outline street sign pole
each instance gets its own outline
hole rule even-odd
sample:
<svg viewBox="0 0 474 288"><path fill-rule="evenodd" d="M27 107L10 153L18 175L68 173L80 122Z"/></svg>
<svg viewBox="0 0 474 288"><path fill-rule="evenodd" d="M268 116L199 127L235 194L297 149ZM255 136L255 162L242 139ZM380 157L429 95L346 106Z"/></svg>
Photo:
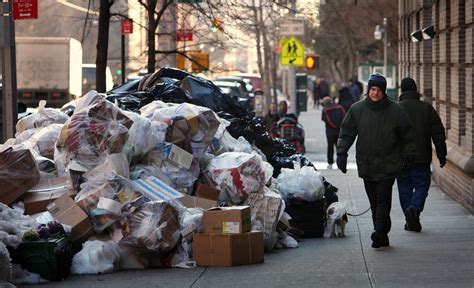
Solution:
<svg viewBox="0 0 474 288"><path fill-rule="evenodd" d="M17 94L16 71L15 38L14 21L13 23L12 15L11 2L0 2L0 31L2 31L2 35L0 37L0 56L2 59L2 101L1 111L2 119L2 132L1 139L2 143L8 139L14 137L16 121L17 119Z"/></svg>
<svg viewBox="0 0 474 288"><path fill-rule="evenodd" d="M125 48L125 36L123 33L121 36L121 68L122 72L121 77L122 84L125 84L126 78L126 73Z"/></svg>
<svg viewBox="0 0 474 288"><path fill-rule="evenodd" d="M289 75L288 79L289 81L289 85L290 99L293 110L293 111L297 116L299 115L297 107L296 83L296 67L294 66L290 66L289 69ZM290 14L295 17L296 11L296 1L292 1L291 6L291 10Z"/></svg>

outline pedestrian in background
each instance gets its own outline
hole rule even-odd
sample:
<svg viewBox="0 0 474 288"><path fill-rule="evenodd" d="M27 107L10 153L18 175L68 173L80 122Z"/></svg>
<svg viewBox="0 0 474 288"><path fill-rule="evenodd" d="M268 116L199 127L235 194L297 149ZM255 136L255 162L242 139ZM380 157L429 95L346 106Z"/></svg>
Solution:
<svg viewBox="0 0 474 288"><path fill-rule="evenodd" d="M359 177L363 179L365 188L370 204L373 223L375 231L371 235L373 249L390 245L388 234L391 228L391 221L390 216L392 196L392 187L403 166L407 166L415 160L415 144L414 131L406 113L400 106L389 99L386 94L386 78L380 74L372 74L368 82L368 97L352 105L342 123L337 146L337 166L343 173L347 173L347 152L357 137L356 150L356 159Z"/></svg>
<svg viewBox="0 0 474 288"><path fill-rule="evenodd" d="M447 153L445 129L439 116L435 109L428 103L420 100L420 95L417 91L417 86L415 81L411 78L404 78L401 82L401 89L402 93L399 98L399 103L406 111L415 131L416 149L416 158L414 166L402 170L402 173L397 178L397 182L401 207L406 217L405 230L410 231L420 232L422 228L420 221L420 215L424 207L431 181L431 175L430 166L432 159L432 151L431 140L434 143L441 168L445 166Z"/></svg>
<svg viewBox="0 0 474 288"><path fill-rule="evenodd" d="M350 90L352 98L352 103L358 102L360 100L360 96L361 92L359 89L359 87L356 83L356 81L354 78L350 78L348 81L348 86Z"/></svg>
<svg viewBox="0 0 474 288"><path fill-rule="evenodd" d="M322 121L325 121L327 144L327 153L328 169L332 169L334 161L334 147L336 146L339 135L340 126L344 117L346 113L345 109L341 105L333 103L332 97L326 97L321 100L321 105L323 106L322 115Z"/></svg>
<svg viewBox="0 0 474 288"><path fill-rule="evenodd" d="M320 101L322 97L321 96L321 81L322 80L318 79L314 82L313 89L313 109L319 109Z"/></svg>
<svg viewBox="0 0 474 288"><path fill-rule="evenodd" d="M263 119L265 127L267 132L272 133L273 129L275 125L278 121L279 120L279 116L277 112L277 108L275 103L271 103L270 106L270 108L268 112Z"/></svg>
<svg viewBox="0 0 474 288"><path fill-rule="evenodd" d="M349 88L347 87L342 87L339 91L338 100L338 104L342 106L345 110L346 111L348 111L354 102L353 101L351 92Z"/></svg>

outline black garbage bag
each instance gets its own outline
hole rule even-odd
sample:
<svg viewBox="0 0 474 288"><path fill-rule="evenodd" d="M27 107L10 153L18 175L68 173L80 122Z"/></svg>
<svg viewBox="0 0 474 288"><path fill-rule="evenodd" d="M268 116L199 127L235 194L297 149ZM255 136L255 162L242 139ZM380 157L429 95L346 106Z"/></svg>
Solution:
<svg viewBox="0 0 474 288"><path fill-rule="evenodd" d="M175 103L179 104L184 103L189 103L192 101L180 87L175 84L180 82L170 83L173 81L168 81L167 79L173 80L166 77L165 81L161 82L157 84L146 90L153 96L154 100L160 100L167 103Z"/></svg>
<svg viewBox="0 0 474 288"><path fill-rule="evenodd" d="M185 71L176 68L166 67L162 67L164 68L160 68L157 72L153 73L155 74L157 79L168 78L170 78L178 80L182 80L187 77L192 75Z"/></svg>
<svg viewBox="0 0 474 288"><path fill-rule="evenodd" d="M292 228L293 227L303 231L305 233L301 236L304 238L308 238L323 237L324 233L325 225L326 208L324 199L318 200L311 202L300 201L296 199L291 199L286 203L285 212L291 216L290 224Z"/></svg>
<svg viewBox="0 0 474 288"><path fill-rule="evenodd" d="M280 173L282 168L286 168L293 169L294 167L294 162L300 163L301 167L305 166L309 166L314 167L312 163L305 155L301 154L293 154L290 156L284 156L274 155L270 158L269 159L269 163L274 167L273 176L275 179Z"/></svg>
<svg viewBox="0 0 474 288"><path fill-rule="evenodd" d="M188 76L181 81L180 88L185 91L187 95L191 98L191 103L197 105L209 108L215 112L226 112L238 118L248 116L247 111L241 107L235 99L228 95L221 92L221 90L210 81L202 78L192 76Z"/></svg>
<svg viewBox="0 0 474 288"><path fill-rule="evenodd" d="M153 95L150 93L142 91L137 92L109 94L107 95L106 100L111 101L109 102L115 103L123 110L138 113L140 108L152 102L154 99Z"/></svg>

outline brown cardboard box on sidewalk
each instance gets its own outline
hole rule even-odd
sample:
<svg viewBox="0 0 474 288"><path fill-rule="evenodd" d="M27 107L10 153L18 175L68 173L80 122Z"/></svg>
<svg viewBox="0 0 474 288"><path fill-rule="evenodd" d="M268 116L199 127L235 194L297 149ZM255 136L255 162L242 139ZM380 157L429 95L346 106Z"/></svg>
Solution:
<svg viewBox="0 0 474 288"><path fill-rule="evenodd" d="M79 244L88 239L88 237L92 236L94 232L92 224L89 219L87 214L80 207L70 196L66 194L60 197L54 201L48 204L47 209L57 221L61 223L66 225L71 226L71 234L72 240L75 244Z"/></svg>
<svg viewBox="0 0 474 288"><path fill-rule="evenodd" d="M198 197L216 201L218 201L220 193L220 191L208 185L200 183L197 188L195 194Z"/></svg>
<svg viewBox="0 0 474 288"><path fill-rule="evenodd" d="M203 215L204 219L204 233L209 234L239 234L251 231L251 221L250 206L233 206L231 207L218 207L209 209L205 211Z"/></svg>
<svg viewBox="0 0 474 288"><path fill-rule="evenodd" d="M253 231L241 234L218 235L206 234L194 234L193 241L193 251L194 259L199 266L232 266L262 263L264 263L264 247L263 232Z"/></svg>

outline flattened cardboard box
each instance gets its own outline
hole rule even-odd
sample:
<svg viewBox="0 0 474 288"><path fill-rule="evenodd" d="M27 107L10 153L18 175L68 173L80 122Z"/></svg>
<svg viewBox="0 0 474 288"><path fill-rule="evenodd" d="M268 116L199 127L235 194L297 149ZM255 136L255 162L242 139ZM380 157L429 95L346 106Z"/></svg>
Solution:
<svg viewBox="0 0 474 288"><path fill-rule="evenodd" d="M182 198L179 198L179 199L185 207L190 208L194 208L198 207L200 208L207 209L215 207L219 207L217 201L215 201L207 199L197 197L184 194Z"/></svg>
<svg viewBox="0 0 474 288"><path fill-rule="evenodd" d="M25 215L31 215L42 212L47 211L47 205L60 197L65 194L72 196L76 195L76 190L69 188L63 188L61 189L53 190L50 192L29 192L25 193L24 198Z"/></svg>
<svg viewBox="0 0 474 288"><path fill-rule="evenodd" d="M197 197L218 201L220 193L220 191L208 185L200 183L198 186L195 193Z"/></svg>
<svg viewBox="0 0 474 288"><path fill-rule="evenodd" d="M71 226L72 230L72 240L77 243L82 241L86 239L94 233L92 224L87 215L80 207L70 196L66 194L60 197L54 201L50 203L47 207L48 210L56 220L62 224L66 225Z"/></svg>
<svg viewBox="0 0 474 288"><path fill-rule="evenodd" d="M250 206L233 206L231 207L218 207L209 209L205 211L203 215L204 219L204 233L209 234L239 234L251 231L251 221Z"/></svg>
<svg viewBox="0 0 474 288"><path fill-rule="evenodd" d="M247 233L239 234L222 235L202 234L194 234L193 241L193 251L194 259L199 266L232 266L262 263L264 263L264 249L263 232L252 231Z"/></svg>

